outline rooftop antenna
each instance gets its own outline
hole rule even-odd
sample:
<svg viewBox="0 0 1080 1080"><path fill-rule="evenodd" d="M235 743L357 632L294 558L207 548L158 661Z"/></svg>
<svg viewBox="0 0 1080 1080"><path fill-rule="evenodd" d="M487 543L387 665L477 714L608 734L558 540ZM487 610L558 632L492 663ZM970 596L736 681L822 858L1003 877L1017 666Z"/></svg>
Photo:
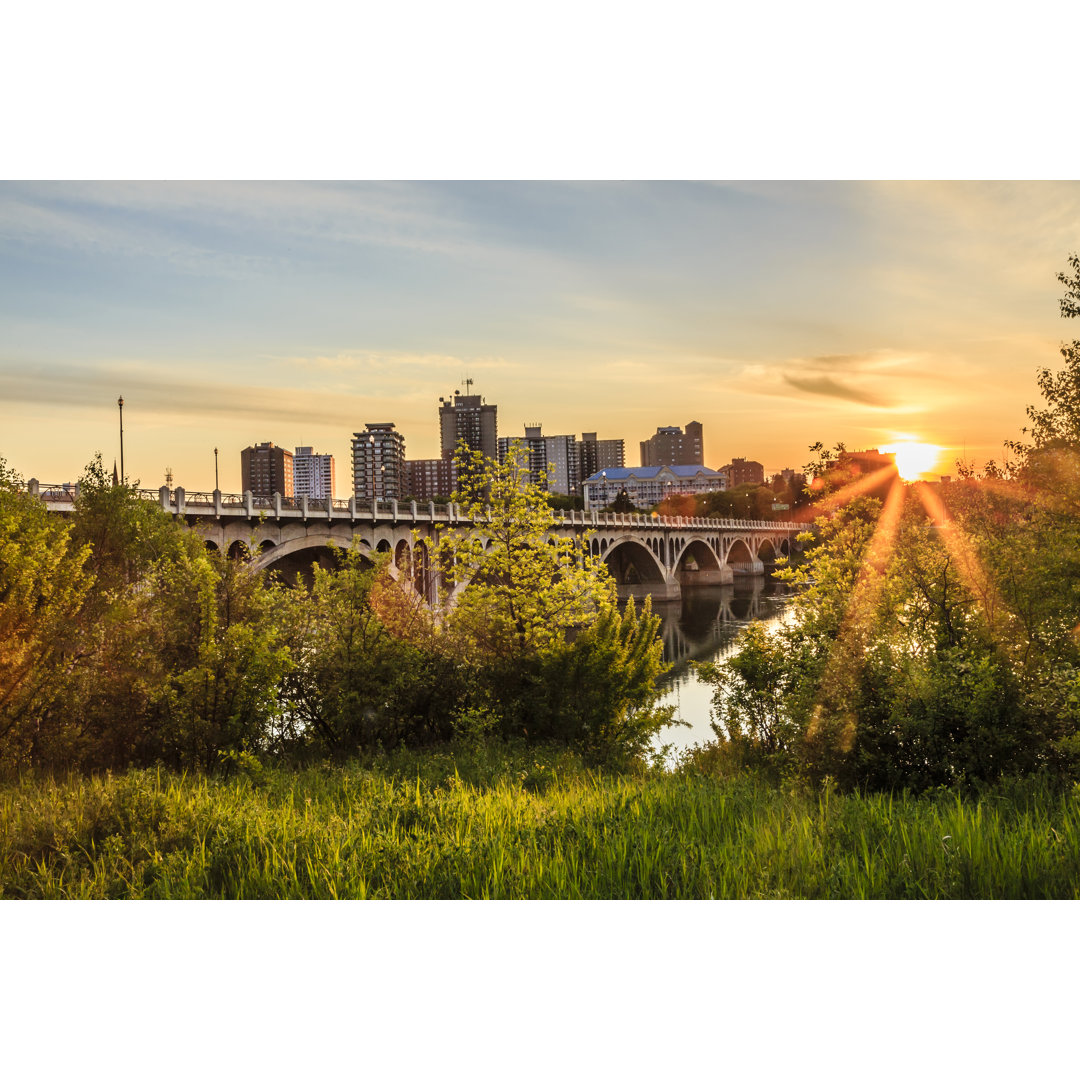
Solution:
<svg viewBox="0 0 1080 1080"><path fill-rule="evenodd" d="M466 388L467 394L471 391L471 387L474 381L470 377L466 376L462 383Z"/></svg>

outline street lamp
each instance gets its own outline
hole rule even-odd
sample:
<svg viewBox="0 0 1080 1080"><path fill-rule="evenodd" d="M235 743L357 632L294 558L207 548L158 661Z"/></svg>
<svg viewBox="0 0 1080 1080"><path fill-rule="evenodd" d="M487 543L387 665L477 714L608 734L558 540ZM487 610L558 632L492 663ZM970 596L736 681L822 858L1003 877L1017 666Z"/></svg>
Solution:
<svg viewBox="0 0 1080 1080"><path fill-rule="evenodd" d="M123 441L123 429L122 412L124 403L124 399L121 395L118 400L120 427L120 463L121 483L126 485L126 476L124 468Z"/></svg>
<svg viewBox="0 0 1080 1080"><path fill-rule="evenodd" d="M214 448L215 460L215 491L219 490L218 469L218 454L219 452L217 447Z"/></svg>

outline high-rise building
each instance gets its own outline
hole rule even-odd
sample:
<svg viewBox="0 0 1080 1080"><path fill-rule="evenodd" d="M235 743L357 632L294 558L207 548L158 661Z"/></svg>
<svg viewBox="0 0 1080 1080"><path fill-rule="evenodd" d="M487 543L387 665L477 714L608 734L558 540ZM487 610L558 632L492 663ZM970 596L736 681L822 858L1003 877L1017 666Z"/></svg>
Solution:
<svg viewBox="0 0 1080 1080"><path fill-rule="evenodd" d="M282 447L275 446L271 441L243 449L241 454L242 480L243 490L258 496L271 496L277 493L285 497L293 497L294 491L293 455Z"/></svg>
<svg viewBox="0 0 1080 1080"><path fill-rule="evenodd" d="M640 443L641 463L642 467L682 465L704 465L702 424L693 420L686 424L685 432L677 427L659 427L655 435Z"/></svg>
<svg viewBox="0 0 1080 1080"><path fill-rule="evenodd" d="M480 451L490 459L495 460L498 454L497 435L497 406L485 404L479 395L462 395L456 391L450 400L440 398L439 416L440 420L441 454L445 459L452 459L459 443L463 442L471 450Z"/></svg>
<svg viewBox="0 0 1080 1080"><path fill-rule="evenodd" d="M525 427L525 436L498 438L498 460L504 464L514 445L523 447L528 456L527 465L532 483L539 484L542 476L546 474L546 488L549 492L566 495L576 494L579 483L579 466L575 435L543 436L540 425L530 425Z"/></svg>
<svg viewBox="0 0 1080 1080"><path fill-rule="evenodd" d="M335 475L334 458L329 454L314 454L311 446L295 447L293 459L294 491L296 497L306 495L311 499L332 500L334 496Z"/></svg>
<svg viewBox="0 0 1080 1080"><path fill-rule="evenodd" d="M727 477L727 488L731 490L745 483L755 484L759 486L764 485L764 469L761 463L740 458L734 458L730 464L722 467L719 471Z"/></svg>
<svg viewBox="0 0 1080 1080"><path fill-rule="evenodd" d="M420 501L451 496L455 486L455 472L453 462L444 458L404 460L404 496Z"/></svg>
<svg viewBox="0 0 1080 1080"><path fill-rule="evenodd" d="M399 498L403 496L405 440L392 423L367 423L365 431L354 433L352 443L353 492L356 498L367 500L375 498Z"/></svg>
<svg viewBox="0 0 1080 1080"><path fill-rule="evenodd" d="M497 441L499 464L505 464L514 450L519 450L525 454L525 465L528 471L528 481L538 485L547 467L546 449L539 425L533 426L526 425L524 436L499 437Z"/></svg>
<svg viewBox="0 0 1080 1080"><path fill-rule="evenodd" d="M585 479L602 470L623 468L625 464L625 445L623 439L612 439L598 440L596 432L584 432L580 443L577 444L579 484L583 484Z"/></svg>

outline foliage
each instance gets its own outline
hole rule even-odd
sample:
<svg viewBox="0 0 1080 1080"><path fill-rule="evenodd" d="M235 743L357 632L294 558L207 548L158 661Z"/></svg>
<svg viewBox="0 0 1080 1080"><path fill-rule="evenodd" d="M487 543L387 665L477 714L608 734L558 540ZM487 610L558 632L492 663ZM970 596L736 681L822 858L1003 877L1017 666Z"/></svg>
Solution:
<svg viewBox="0 0 1080 1080"><path fill-rule="evenodd" d="M658 635L659 621L648 606L639 614L631 606L619 613L615 585L602 559L590 553L586 536L560 536L552 534L552 515L542 487L528 483L527 457L514 450L504 464L486 461L482 455L466 453L459 496L465 514L480 522L472 533L456 531L443 534L437 551L451 605L442 629L442 646L456 656L467 656L474 670L469 706L494 710L505 734L566 740L596 754L631 755L639 753L670 716L653 708L658 697L654 682L662 670L662 644Z"/></svg>
<svg viewBox="0 0 1080 1080"><path fill-rule="evenodd" d="M728 745L733 762L738 766L759 767L775 776L783 770L785 760L795 749L800 732L785 703L796 671L784 637L770 634L758 623L751 623L740 637L739 650L725 663L699 664L698 671L701 678L715 687L713 731L719 741Z"/></svg>
<svg viewBox="0 0 1080 1080"><path fill-rule="evenodd" d="M0 770L9 770L33 760L43 727L49 727L54 702L60 696L84 648L84 613L94 578L87 566L89 548L74 542L67 526L49 512L41 501L19 490L14 476L0 458Z"/></svg>
<svg viewBox="0 0 1080 1080"><path fill-rule="evenodd" d="M705 493L696 497L696 510L691 512L697 515L718 518L730 518L746 520L772 520L778 516L771 508L777 496L770 486L745 483L731 490Z"/></svg>
<svg viewBox="0 0 1080 1080"><path fill-rule="evenodd" d="M581 536L554 535L552 513L542 488L528 482L527 456L514 447L505 464L487 461L479 452L464 452L458 472L462 489L456 495L465 515L482 522L474 531L444 531L438 549L438 558L453 606L449 618L453 634L470 656L483 660L520 659L531 653L550 650L570 632L584 628L600 610L615 603L615 586L601 558L592 554Z"/></svg>
<svg viewBox="0 0 1080 1080"><path fill-rule="evenodd" d="M996 584L942 539L924 510L909 499L903 510L882 510L876 499L858 498L815 522L815 534L803 534L807 560L799 567L780 571L780 576L801 586L794 602L794 622L770 635L757 626L746 630L738 654L705 673L714 686L715 731L734 763L764 768L774 775L796 773L820 780L830 775L846 785L923 790L943 784L978 783L1055 764L1046 716L1024 706L1025 684L1019 665L1019 629L1001 607Z"/></svg>
<svg viewBox="0 0 1080 1080"><path fill-rule="evenodd" d="M566 495L550 492L546 495L548 504L553 510L560 511L580 511L584 509L584 500L582 495Z"/></svg>
<svg viewBox="0 0 1080 1080"><path fill-rule="evenodd" d="M463 666L437 646L434 622L415 593L405 593L391 577L388 558L379 556L375 562L357 547L341 553L337 570L315 568L312 592L293 592L287 604L287 624L295 661L284 688L289 715L280 746L283 752L295 753L305 747L341 758L368 747L423 743L451 736L454 703L465 695Z"/></svg>
<svg viewBox="0 0 1080 1080"><path fill-rule="evenodd" d="M634 513L638 511L638 508L630 496L625 486L617 494L614 500L608 506L604 508L605 512L618 513Z"/></svg>

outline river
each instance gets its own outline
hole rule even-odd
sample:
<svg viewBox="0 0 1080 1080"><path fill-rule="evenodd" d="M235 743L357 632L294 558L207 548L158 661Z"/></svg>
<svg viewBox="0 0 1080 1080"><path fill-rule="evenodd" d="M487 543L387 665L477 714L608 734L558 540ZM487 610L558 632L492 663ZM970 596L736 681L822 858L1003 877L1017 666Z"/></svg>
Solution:
<svg viewBox="0 0 1080 1080"><path fill-rule="evenodd" d="M790 615L790 586L769 579L745 578L732 585L705 586L686 591L681 600L653 603L653 611L661 617L665 661L675 665L661 682L666 691L660 705L675 705L675 719L687 722L690 726L665 728L653 742L657 746L668 744L674 751L715 738L710 725L713 688L700 680L689 666L691 661L719 660L731 652L741 629L753 621L762 621L768 626L780 626Z"/></svg>

